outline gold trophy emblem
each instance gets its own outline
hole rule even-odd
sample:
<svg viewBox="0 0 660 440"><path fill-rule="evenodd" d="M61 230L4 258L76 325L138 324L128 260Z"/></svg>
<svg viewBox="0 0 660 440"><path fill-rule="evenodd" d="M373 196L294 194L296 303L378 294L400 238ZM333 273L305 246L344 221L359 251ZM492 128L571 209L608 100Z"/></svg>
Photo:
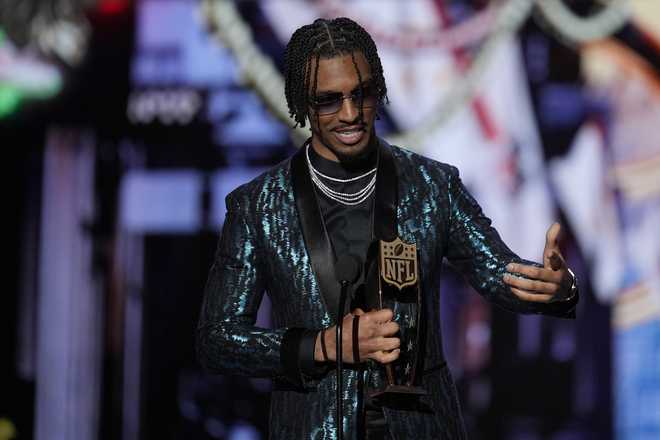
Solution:
<svg viewBox="0 0 660 440"><path fill-rule="evenodd" d="M387 283L396 287L400 290L406 287L417 283L417 253L416 244L407 244L398 237L394 241L390 242L380 241L380 251L381 261L380 263L382 279Z"/></svg>

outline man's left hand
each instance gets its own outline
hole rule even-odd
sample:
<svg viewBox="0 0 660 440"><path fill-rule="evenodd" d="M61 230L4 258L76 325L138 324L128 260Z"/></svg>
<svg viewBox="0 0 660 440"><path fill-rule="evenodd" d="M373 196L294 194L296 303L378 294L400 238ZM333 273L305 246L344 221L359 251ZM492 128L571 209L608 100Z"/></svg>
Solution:
<svg viewBox="0 0 660 440"><path fill-rule="evenodd" d="M559 223L552 223L546 234L546 241L543 256L543 268L517 263L510 263L506 268L508 272L503 277L503 281L510 286L511 291L522 300L546 303L569 296L572 283L572 276L569 272L558 245L558 238L561 227ZM527 278L523 278L516 275L522 275Z"/></svg>

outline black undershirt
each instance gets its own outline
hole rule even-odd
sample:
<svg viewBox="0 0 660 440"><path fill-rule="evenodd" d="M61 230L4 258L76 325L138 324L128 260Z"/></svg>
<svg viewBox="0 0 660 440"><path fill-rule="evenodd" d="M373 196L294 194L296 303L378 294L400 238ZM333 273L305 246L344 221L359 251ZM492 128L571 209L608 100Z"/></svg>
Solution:
<svg viewBox="0 0 660 440"><path fill-rule="evenodd" d="M363 266L372 235L371 214L373 209L374 193L361 203L353 206L347 206L329 198L315 186L315 190L324 222L336 257L340 259L342 255L352 254L357 257ZM377 166L378 153L376 147L362 160L348 165L326 159L321 156L310 146L308 151L311 162L315 169L328 176L341 179L349 179L365 173ZM365 398L365 439L385 439L386 423L381 408L374 405L369 398ZM354 193L364 188L374 175L371 174L363 178L347 183L336 182L320 177L321 181L333 190L345 193ZM363 273L361 273L356 285L362 284Z"/></svg>
<svg viewBox="0 0 660 440"><path fill-rule="evenodd" d="M352 254L359 258L361 264L365 261L367 250L371 240L371 215L374 196L373 193L359 205L347 206L331 199L315 186L315 190L323 218L336 258L348 254ZM321 157L310 145L309 150L309 156L313 166L320 172L328 176L341 179L353 178L367 172L376 167L377 159L377 150L373 151L363 160L350 167ZM336 182L320 177L321 181L333 190L345 193L354 193L364 188L367 183L373 178L373 174L354 181L345 183Z"/></svg>

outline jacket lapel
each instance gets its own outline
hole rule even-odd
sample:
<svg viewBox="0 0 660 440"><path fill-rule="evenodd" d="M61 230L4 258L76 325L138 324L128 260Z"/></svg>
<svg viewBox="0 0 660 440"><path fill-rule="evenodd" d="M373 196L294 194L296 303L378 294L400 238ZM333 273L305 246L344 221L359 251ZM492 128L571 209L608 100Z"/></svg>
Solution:
<svg viewBox="0 0 660 440"><path fill-rule="evenodd" d="M398 184L397 169L392 155L391 148L385 141L379 138L380 148L378 159L378 166L374 208L372 212L372 229L375 239L388 241L392 241L398 236L397 229Z"/></svg>
<svg viewBox="0 0 660 440"><path fill-rule="evenodd" d="M317 279L318 284L328 312L335 322L337 322L336 311L339 298L339 285L335 278L335 257L327 231L325 227L305 158L305 145L299 149L292 159L292 176L294 195L299 219L305 243L312 267Z"/></svg>

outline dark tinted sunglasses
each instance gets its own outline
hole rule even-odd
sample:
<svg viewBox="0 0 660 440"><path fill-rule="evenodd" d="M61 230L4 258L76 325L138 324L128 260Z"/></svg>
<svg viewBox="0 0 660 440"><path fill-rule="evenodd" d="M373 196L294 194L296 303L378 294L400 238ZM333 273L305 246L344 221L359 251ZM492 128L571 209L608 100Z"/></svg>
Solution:
<svg viewBox="0 0 660 440"><path fill-rule="evenodd" d="M348 97L340 93L330 93L324 94L314 97L310 97L310 106L320 115L328 115L338 112L342 107L344 99L351 99L354 105L358 106L362 105L362 108L371 108L377 106L379 99L379 90L374 84L369 83L353 90Z"/></svg>

